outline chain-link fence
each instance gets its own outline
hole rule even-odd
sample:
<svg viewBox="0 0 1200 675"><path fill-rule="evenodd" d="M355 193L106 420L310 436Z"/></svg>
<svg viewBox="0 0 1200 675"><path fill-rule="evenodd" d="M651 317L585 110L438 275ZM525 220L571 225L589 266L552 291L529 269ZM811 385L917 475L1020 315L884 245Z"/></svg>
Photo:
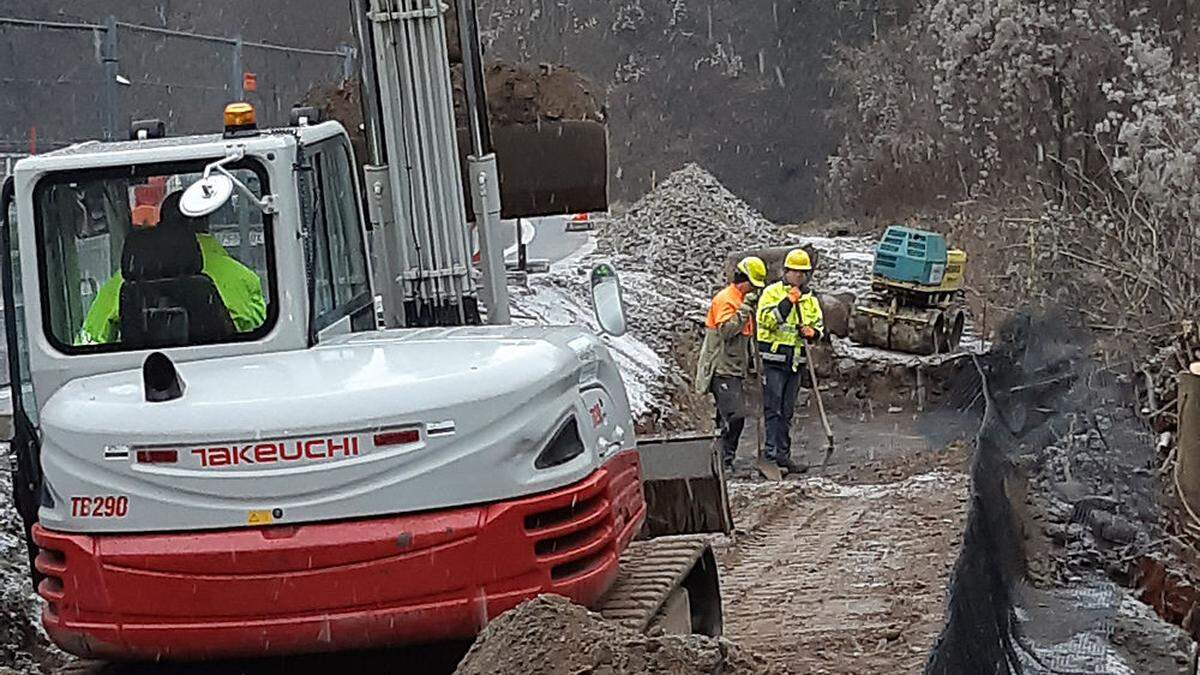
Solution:
<svg viewBox="0 0 1200 675"><path fill-rule="evenodd" d="M0 17L0 86L6 94L0 98L0 151L23 152L45 151L84 139L120 139L126 137L130 119L163 118L171 134L218 130L224 104L245 99L257 106L261 125L286 124L289 110L315 86L336 82L354 75L355 50L347 44L325 49L241 40L238 36L203 35L123 22L111 17L101 24Z"/></svg>
<svg viewBox="0 0 1200 675"><path fill-rule="evenodd" d="M13 166L17 160L25 156L23 153L0 153L0 183L5 178L12 173Z"/></svg>

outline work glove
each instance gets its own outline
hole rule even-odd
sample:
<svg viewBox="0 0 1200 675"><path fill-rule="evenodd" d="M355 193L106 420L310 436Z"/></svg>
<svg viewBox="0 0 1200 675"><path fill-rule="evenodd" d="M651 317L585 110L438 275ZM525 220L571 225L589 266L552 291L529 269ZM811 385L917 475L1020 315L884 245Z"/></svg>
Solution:
<svg viewBox="0 0 1200 675"><path fill-rule="evenodd" d="M817 336L817 333L815 329L809 326L802 326L800 330L801 336L806 340L811 342L815 340Z"/></svg>
<svg viewBox="0 0 1200 675"><path fill-rule="evenodd" d="M754 292L749 292L744 297L744 303L752 307L756 306L759 299L758 293Z"/></svg>
<svg viewBox="0 0 1200 675"><path fill-rule="evenodd" d="M789 291L787 296L791 301L793 305L797 304L801 301L802 294L799 288L795 287L791 287Z"/></svg>

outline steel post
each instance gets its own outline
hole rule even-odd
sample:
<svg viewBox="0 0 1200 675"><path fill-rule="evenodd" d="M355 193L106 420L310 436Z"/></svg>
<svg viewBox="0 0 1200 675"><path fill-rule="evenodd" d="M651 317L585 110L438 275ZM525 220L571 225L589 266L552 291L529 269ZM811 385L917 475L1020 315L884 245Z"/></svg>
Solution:
<svg viewBox="0 0 1200 675"><path fill-rule="evenodd" d="M498 170L495 155L490 153L482 157L470 156L468 160L470 181L474 193L472 202L476 225L479 235L482 268L484 281L482 289L488 310L488 323L495 325L511 324L507 281L502 240L500 239L501 211Z"/></svg>
<svg viewBox="0 0 1200 675"><path fill-rule="evenodd" d="M226 102L236 102L245 100L244 81L245 72L243 58L243 51L244 43L241 35L237 35L234 39L232 47L230 91L231 101Z"/></svg>
<svg viewBox="0 0 1200 675"><path fill-rule="evenodd" d="M101 57L104 80L101 87L103 136L106 141L116 140L119 136L120 103L119 96L119 62L118 29L116 17L111 15L106 18L101 43Z"/></svg>
<svg viewBox="0 0 1200 675"><path fill-rule="evenodd" d="M355 61L356 51L353 46L346 44L342 44L337 47L337 51L342 54L342 61L341 78L343 82L352 80L355 73Z"/></svg>

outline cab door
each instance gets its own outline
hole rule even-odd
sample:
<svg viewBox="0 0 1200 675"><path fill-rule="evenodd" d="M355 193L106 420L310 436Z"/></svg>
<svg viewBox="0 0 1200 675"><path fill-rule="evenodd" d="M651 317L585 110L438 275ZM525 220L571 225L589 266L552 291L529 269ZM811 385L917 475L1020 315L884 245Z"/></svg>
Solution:
<svg viewBox="0 0 1200 675"><path fill-rule="evenodd" d="M17 240L13 229L16 224L13 179L8 176L0 190L0 273L2 284L8 379L11 407L9 451L14 505L24 524L27 547L35 588L41 577L32 564L37 552L31 537L32 526L37 522L38 510L45 492L43 488L39 445L36 430L38 415L29 367L28 335L25 331L24 309Z"/></svg>
<svg viewBox="0 0 1200 675"><path fill-rule="evenodd" d="M305 153L310 168L308 184L308 226L314 238L313 244L310 287L315 295L314 319L317 334L322 337L376 329L376 325L360 200L358 195L353 158L347 143L338 136L307 147Z"/></svg>

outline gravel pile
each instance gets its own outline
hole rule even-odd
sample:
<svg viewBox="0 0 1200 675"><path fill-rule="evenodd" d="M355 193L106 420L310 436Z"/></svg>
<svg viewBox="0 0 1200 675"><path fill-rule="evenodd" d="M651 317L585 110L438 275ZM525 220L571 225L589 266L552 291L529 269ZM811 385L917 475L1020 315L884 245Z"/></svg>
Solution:
<svg viewBox="0 0 1200 675"><path fill-rule="evenodd" d="M635 412L651 429L664 432L696 429L688 393L704 318L712 295L725 283L724 267L727 256L748 249L783 244L790 238L696 164L689 164L671 175L622 214L600 224L594 236L595 247L554 265L549 273L530 277L528 287L512 289L514 312L517 322L586 324L595 329L590 303L589 272L600 260L614 263L620 274L629 332L625 339L604 338L616 356L630 392ZM712 411L705 409L702 414L706 419Z"/></svg>
<svg viewBox="0 0 1200 675"><path fill-rule="evenodd" d="M781 243L781 234L769 221L722 185L717 179L696 164L689 164L671 175L622 215L602 226L598 232L599 252L610 254L628 269L639 269L706 291L720 282L726 255L739 251Z"/></svg>
<svg viewBox="0 0 1200 675"><path fill-rule="evenodd" d="M725 258L742 250L785 244L787 236L698 165L690 164L675 172L625 212L598 228L596 257L613 261L622 275L622 285L631 333L652 348L668 366L651 388L663 393L653 414L659 429L670 431L695 428L696 413L706 417L712 413L688 394L694 366L694 357L710 299L725 283Z"/></svg>
<svg viewBox="0 0 1200 675"><path fill-rule="evenodd" d="M483 632L455 671L455 675L526 675L572 673L590 673L594 675L628 675L659 674L682 675L721 673L725 675L770 675L779 671L769 663L744 651L731 642L700 636L648 636L609 622L600 616L559 596L543 596L527 602L495 619Z"/></svg>

